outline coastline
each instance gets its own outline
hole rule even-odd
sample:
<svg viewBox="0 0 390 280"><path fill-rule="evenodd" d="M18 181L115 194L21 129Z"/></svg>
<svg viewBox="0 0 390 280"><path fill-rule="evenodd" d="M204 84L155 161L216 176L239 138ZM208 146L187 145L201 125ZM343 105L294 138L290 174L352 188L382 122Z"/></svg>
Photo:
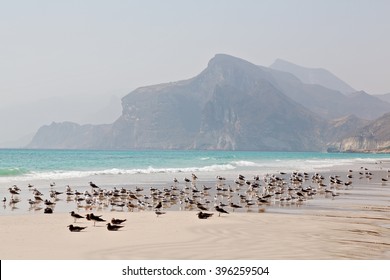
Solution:
<svg viewBox="0 0 390 280"><path fill-rule="evenodd" d="M72 208L83 215L92 211L109 221L113 218L127 219L123 228L116 232L107 231L105 223L94 225L84 219L75 223L69 213L60 212L47 215L42 212L0 216L0 235L3 241L0 258L12 260L32 259L41 260L49 259L66 260L118 260L122 259L155 260L167 259L190 260L200 259L211 260L223 259L230 260L252 260L257 259L282 260L337 260L350 259L371 260L390 260L390 183L381 183L381 178L388 176L389 163L385 162L380 167L376 164L368 167L373 176L368 179L364 176L357 177L361 167L355 166L352 188L334 188L339 195L333 199L325 196L306 201L301 205L276 203L268 206L258 206L234 212L228 207L230 214L224 214L219 217L217 212L211 206L209 211L215 214L208 220L200 220L196 215L197 209L174 211L165 208L166 214L157 217L153 209L130 212L125 207L124 211L110 207L100 211ZM343 168L320 173L326 178L336 174L344 179L349 173ZM67 227L71 224L88 227L81 232L70 232ZM199 185L205 184L215 186L215 181L198 181ZM146 182L145 186L155 186ZM172 182L164 182L169 186ZM226 184L232 183L227 179Z"/></svg>

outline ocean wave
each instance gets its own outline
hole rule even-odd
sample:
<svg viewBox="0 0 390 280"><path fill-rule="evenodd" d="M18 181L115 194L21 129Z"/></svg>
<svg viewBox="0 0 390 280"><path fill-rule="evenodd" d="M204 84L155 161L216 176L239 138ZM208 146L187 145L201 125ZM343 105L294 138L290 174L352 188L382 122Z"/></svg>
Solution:
<svg viewBox="0 0 390 280"><path fill-rule="evenodd" d="M28 173L28 170L21 168L0 168L0 177L7 177L20 176L24 174Z"/></svg>
<svg viewBox="0 0 390 280"><path fill-rule="evenodd" d="M384 159L358 157L360 158L323 158L277 159L264 159L254 160L242 159L233 161L230 159L224 162L211 163L208 165L203 166L201 162L196 163L192 166L188 167L160 167L150 166L139 168L112 168L98 169L100 168L85 170L86 169L76 170L47 170L31 171L18 168L0 168L0 183L7 183L11 181L49 180L57 180L64 179L81 178L93 176L109 176L141 174L160 174L193 173L202 172L206 173L219 172L248 172L258 174L283 171L314 171L331 169L336 166L354 165L359 166L365 163L375 163Z"/></svg>
<svg viewBox="0 0 390 280"><path fill-rule="evenodd" d="M240 167L261 167L265 165L263 164L250 161L241 160L239 161L233 161L232 163L237 166Z"/></svg>
<svg viewBox="0 0 390 280"><path fill-rule="evenodd" d="M211 165L202 167L166 168L157 168L150 166L146 168L124 169L119 168L115 168L100 170L87 170L79 171L75 170L71 171L65 170L43 171L44 172L39 171L10 175L14 179L25 181L28 180L50 180L74 178L80 178L92 176L96 176L123 175L146 174L154 174L159 173L166 174L183 173L206 172L211 172L232 170L236 168L236 166L229 164L215 164Z"/></svg>

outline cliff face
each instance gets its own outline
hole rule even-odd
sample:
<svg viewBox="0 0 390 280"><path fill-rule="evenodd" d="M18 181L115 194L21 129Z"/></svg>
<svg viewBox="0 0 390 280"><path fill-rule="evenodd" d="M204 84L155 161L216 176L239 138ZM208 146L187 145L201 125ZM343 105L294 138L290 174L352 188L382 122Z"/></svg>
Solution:
<svg viewBox="0 0 390 280"><path fill-rule="evenodd" d="M366 114L377 114L390 109L390 105L382 101L379 107L376 99L363 92L355 95L351 94L347 96L337 91L328 89L322 86L305 84L292 74L258 66L238 58L226 55L216 55L208 64L207 68L198 75L188 80L139 88L122 98L122 114L114 123L105 125L80 125L68 122L56 123L41 127L27 148L98 149L203 149L297 151L323 151L330 147L334 150L343 151L384 146L390 135L377 138L378 133L390 132L390 126L382 132L382 127L386 120L374 127L360 131L368 122L361 119ZM351 112L357 116L344 117ZM358 104L352 100L360 100ZM375 136L372 141L370 134Z"/></svg>
<svg viewBox="0 0 390 280"><path fill-rule="evenodd" d="M339 150L344 152L348 151L357 152L390 152L390 113L389 113L373 121L367 125L357 131L356 134L349 137L345 137L339 144Z"/></svg>
<svg viewBox="0 0 390 280"><path fill-rule="evenodd" d="M110 125L81 125L71 122L63 122L59 123L53 122L52 124L43 126L39 129L28 146L28 148L60 149L90 149L103 147L106 137L110 130Z"/></svg>
<svg viewBox="0 0 390 280"><path fill-rule="evenodd" d="M114 146L124 148L202 149L279 150L315 150L320 148L321 144L318 134L324 123L311 112L287 97L271 83L267 80L267 74L258 67L246 61L226 55L217 55L209 63L207 68L197 76L190 80L141 88L134 91L122 99L123 114L113 125L115 133Z"/></svg>
<svg viewBox="0 0 390 280"><path fill-rule="evenodd" d="M122 99L122 116L111 125L101 126L85 126L53 124L40 129L29 146L31 148L90 148L113 149L218 149L303 151L308 150L319 150L323 145L320 135L322 130L327 124L315 114L282 93L269 79L269 74L257 66L243 60L226 55L216 55L209 63L207 68L197 76L188 80L140 88L130 93Z"/></svg>

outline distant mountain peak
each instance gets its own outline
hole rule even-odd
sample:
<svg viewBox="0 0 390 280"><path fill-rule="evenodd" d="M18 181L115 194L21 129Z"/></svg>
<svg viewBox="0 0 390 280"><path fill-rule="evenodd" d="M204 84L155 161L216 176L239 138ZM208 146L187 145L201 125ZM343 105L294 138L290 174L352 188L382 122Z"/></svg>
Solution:
<svg viewBox="0 0 390 280"><path fill-rule="evenodd" d="M30 143L28 148L117 149L205 149L283 151L304 151L323 150L329 145L337 151L341 140L354 134L368 122L363 118L372 119L390 111L390 105L363 92L346 96L339 91L327 88L320 84L310 84L302 82L297 76L286 71L258 66L245 60L227 54L217 54L209 62L207 67L196 76L186 80L142 87L131 92L122 98L122 113L117 120L110 124L100 125L80 125L68 122L51 124L40 128ZM331 73L323 69L311 69L292 65L297 69L303 69L303 73L310 74L319 79Z"/></svg>
<svg viewBox="0 0 390 280"><path fill-rule="evenodd" d="M225 54L217 54L209 61L208 65L208 69L216 66L231 68L229 67L252 67L257 69L258 67L254 64L250 62L240 58Z"/></svg>
<svg viewBox="0 0 390 280"><path fill-rule="evenodd" d="M309 84L315 84L323 86L327 88L339 91L345 94L349 94L357 91L356 90L326 69L320 68L309 68L301 66L295 64L282 59L276 59L274 63L270 67L270 68L281 71L288 72L292 74L298 78L304 83Z"/></svg>

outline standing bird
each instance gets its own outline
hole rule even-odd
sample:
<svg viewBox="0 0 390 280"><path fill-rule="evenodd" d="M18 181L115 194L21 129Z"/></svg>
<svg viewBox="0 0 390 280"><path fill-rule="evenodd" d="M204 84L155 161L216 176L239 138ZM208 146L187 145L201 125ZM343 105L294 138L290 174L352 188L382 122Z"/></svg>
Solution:
<svg viewBox="0 0 390 280"><path fill-rule="evenodd" d="M235 204L231 202L230 205L230 206L233 210L234 213L234 209L241 208L242 208L242 206Z"/></svg>
<svg viewBox="0 0 390 280"><path fill-rule="evenodd" d="M73 211L70 212L70 213L73 218L74 216L74 220L75 224L78 218L79 219L85 218L85 217L78 214Z"/></svg>
<svg viewBox="0 0 390 280"><path fill-rule="evenodd" d="M106 220L102 219L101 216L95 216L92 212L91 214L87 214L86 216L87 220L95 221L94 222L94 227L96 223L97 222L106 222Z"/></svg>
<svg viewBox="0 0 390 280"><path fill-rule="evenodd" d="M209 210L203 205L199 202L198 201L197 206L200 210L207 211Z"/></svg>
<svg viewBox="0 0 390 280"><path fill-rule="evenodd" d="M162 207L162 203L160 200L159 203L155 206L155 210L160 210Z"/></svg>
<svg viewBox="0 0 390 280"><path fill-rule="evenodd" d="M72 224L68 226L67 226L71 232L80 232L80 231L85 229L87 227L73 226Z"/></svg>
<svg viewBox="0 0 390 280"><path fill-rule="evenodd" d="M92 182L89 182L90 186L93 188L99 188L97 185Z"/></svg>
<svg viewBox="0 0 390 280"><path fill-rule="evenodd" d="M187 178L185 176L184 181L187 183L192 182Z"/></svg>
<svg viewBox="0 0 390 280"><path fill-rule="evenodd" d="M107 223L107 230L112 231L117 231L121 228L125 226L115 225L111 225L111 223Z"/></svg>
<svg viewBox="0 0 390 280"><path fill-rule="evenodd" d="M216 211L219 212L219 217L221 213L228 214L230 214L228 212L221 207L217 205L218 206L215 206Z"/></svg>
<svg viewBox="0 0 390 280"><path fill-rule="evenodd" d="M14 195L19 195L19 192L16 190L12 188L10 188L8 189L11 195L12 198L13 196Z"/></svg>

